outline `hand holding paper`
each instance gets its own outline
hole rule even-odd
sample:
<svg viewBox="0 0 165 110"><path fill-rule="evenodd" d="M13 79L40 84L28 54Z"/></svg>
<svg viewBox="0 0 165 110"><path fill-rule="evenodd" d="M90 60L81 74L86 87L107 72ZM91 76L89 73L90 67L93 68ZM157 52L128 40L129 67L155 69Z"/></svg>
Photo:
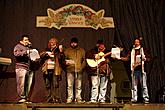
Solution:
<svg viewBox="0 0 165 110"><path fill-rule="evenodd" d="M76 63L72 60L64 60L66 61L66 65L71 65Z"/></svg>

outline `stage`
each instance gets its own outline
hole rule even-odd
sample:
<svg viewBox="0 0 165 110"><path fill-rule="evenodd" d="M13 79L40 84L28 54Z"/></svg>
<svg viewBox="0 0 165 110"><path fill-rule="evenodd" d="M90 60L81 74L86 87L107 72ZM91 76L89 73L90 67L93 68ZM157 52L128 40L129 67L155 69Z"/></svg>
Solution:
<svg viewBox="0 0 165 110"><path fill-rule="evenodd" d="M65 110L63 109L68 110L165 110L165 104L158 104L154 103L148 104L138 103L134 104L130 103L124 104L116 103L118 104L102 103L79 103L81 104L75 103L68 104L62 103L63 104L51 103L32 103L28 104L24 103L25 104L9 103L0 103L0 110Z"/></svg>

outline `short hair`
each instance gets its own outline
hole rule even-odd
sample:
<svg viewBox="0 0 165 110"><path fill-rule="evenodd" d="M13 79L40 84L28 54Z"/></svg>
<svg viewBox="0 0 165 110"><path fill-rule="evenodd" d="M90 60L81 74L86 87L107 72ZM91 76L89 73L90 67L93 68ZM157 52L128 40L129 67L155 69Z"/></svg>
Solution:
<svg viewBox="0 0 165 110"><path fill-rule="evenodd" d="M29 38L29 35L24 35L26 34L22 35L20 40L23 40L24 36L25 37Z"/></svg>
<svg viewBox="0 0 165 110"><path fill-rule="evenodd" d="M140 38L135 38L133 42L134 44L135 42L135 40L139 40L140 44L142 43L142 37L138 37Z"/></svg>
<svg viewBox="0 0 165 110"><path fill-rule="evenodd" d="M103 40L99 40L98 39L97 44L103 44Z"/></svg>

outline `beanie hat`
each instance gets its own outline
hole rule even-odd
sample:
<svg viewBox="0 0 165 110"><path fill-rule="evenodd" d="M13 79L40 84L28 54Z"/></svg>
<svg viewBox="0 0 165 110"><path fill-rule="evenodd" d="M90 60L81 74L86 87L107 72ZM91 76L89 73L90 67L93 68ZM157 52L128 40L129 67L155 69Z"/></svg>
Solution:
<svg viewBox="0 0 165 110"><path fill-rule="evenodd" d="M78 43L78 39L75 37L71 39L71 43L76 42L74 43Z"/></svg>

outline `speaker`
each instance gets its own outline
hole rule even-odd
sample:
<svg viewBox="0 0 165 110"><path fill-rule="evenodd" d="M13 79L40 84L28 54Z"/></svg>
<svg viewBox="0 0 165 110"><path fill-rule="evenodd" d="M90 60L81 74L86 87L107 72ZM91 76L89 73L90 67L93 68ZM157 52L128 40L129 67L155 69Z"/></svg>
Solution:
<svg viewBox="0 0 165 110"><path fill-rule="evenodd" d="M129 78L129 74L127 70L126 72L126 68L123 61L114 61L112 64L112 68L113 78L112 82L115 82L116 84L116 97L118 102L121 101L130 101L131 97L131 83Z"/></svg>
<svg viewBox="0 0 165 110"><path fill-rule="evenodd" d="M165 103L165 85L163 85L159 90L157 94L158 94L158 99L159 97L158 101L159 99L159 103Z"/></svg>

